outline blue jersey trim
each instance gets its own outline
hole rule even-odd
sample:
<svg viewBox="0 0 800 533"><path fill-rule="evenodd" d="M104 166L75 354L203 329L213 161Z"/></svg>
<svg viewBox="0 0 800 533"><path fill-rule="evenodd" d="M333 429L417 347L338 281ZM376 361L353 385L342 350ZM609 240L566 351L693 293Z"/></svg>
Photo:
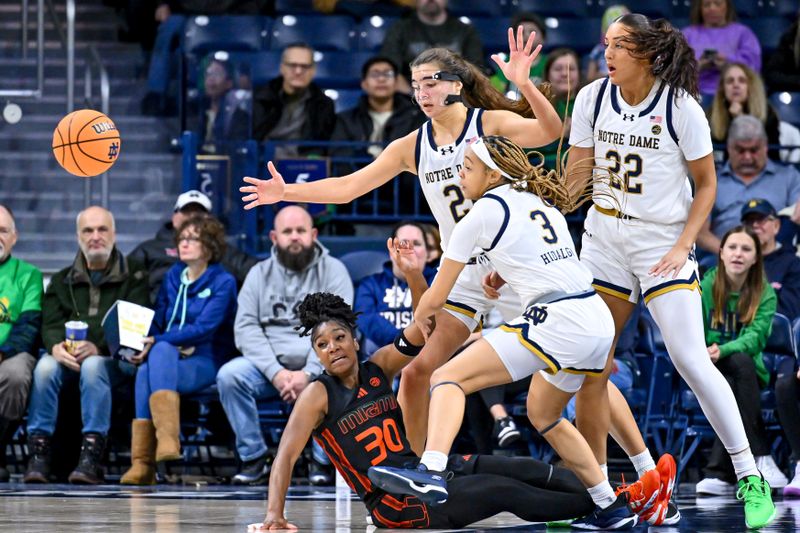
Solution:
<svg viewBox="0 0 800 533"><path fill-rule="evenodd" d="M496 195L492 194L486 194L481 198L490 198L495 200L499 202L503 208L504 212L504 218L500 228L497 234L491 244L490 247L485 249L485 251L490 251L495 248L499 241L502 236L507 228L510 218L510 210L505 200Z"/></svg>
<svg viewBox="0 0 800 533"><path fill-rule="evenodd" d="M609 78L607 76L602 83L596 100L595 105L592 126L593 131L600 112L602 103L602 100L609 82Z"/></svg>
<svg viewBox="0 0 800 533"><path fill-rule="evenodd" d="M677 134L673 126L672 119L672 110L674 99L674 87L670 87L667 97L666 119L668 132L676 144L677 145L679 141Z"/></svg>

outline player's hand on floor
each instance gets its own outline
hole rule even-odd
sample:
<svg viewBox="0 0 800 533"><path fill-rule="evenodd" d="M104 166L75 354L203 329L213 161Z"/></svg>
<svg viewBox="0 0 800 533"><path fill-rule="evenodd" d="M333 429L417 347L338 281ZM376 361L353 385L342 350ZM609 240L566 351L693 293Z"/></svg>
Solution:
<svg viewBox="0 0 800 533"><path fill-rule="evenodd" d="M285 518L281 518L260 523L249 524L247 528L247 533L254 533L270 531L294 531L299 530L297 526L288 522Z"/></svg>
<svg viewBox="0 0 800 533"><path fill-rule="evenodd" d="M244 208L248 210L261 205L273 204L283 199L285 184L283 177L277 170L271 160L267 165L272 178L267 180L262 180L251 177L244 177L242 180L250 185L241 186L239 191L248 195L242 197L242 200L245 204Z"/></svg>
<svg viewBox="0 0 800 533"><path fill-rule="evenodd" d="M674 279L678 274L686 262L689 254L690 250L680 245L675 245L655 266L650 269L649 274L655 276L667 277Z"/></svg>

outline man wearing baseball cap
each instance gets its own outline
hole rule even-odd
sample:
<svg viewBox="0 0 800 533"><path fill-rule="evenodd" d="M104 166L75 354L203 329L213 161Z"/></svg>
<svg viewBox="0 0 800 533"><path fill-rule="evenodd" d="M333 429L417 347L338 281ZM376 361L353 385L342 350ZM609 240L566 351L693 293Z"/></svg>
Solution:
<svg viewBox="0 0 800 533"><path fill-rule="evenodd" d="M746 202L741 211L741 223L751 228L757 235L760 241L766 276L778 296L778 303L777 312L785 315L792 321L800 315L800 260L796 255L793 247L783 245L776 239L781 227L781 221L775 208L769 201L759 198L755 198Z"/></svg>
<svg viewBox="0 0 800 533"><path fill-rule="evenodd" d="M171 219L161 227L154 238L140 243L128 256L144 264L149 274L149 284L151 301L155 302L165 272L179 259L174 237L175 228L179 228L187 219L193 216L211 215L212 203L208 196L197 190L190 190L179 195L175 203ZM243 283L248 271L257 262L257 258L252 257L229 244L226 252L221 262L224 268L236 277L239 287Z"/></svg>

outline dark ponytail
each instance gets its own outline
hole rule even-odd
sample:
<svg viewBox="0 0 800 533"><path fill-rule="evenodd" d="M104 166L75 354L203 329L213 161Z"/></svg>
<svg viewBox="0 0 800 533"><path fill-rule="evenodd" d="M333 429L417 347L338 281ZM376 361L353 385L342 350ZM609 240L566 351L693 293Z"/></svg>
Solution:
<svg viewBox="0 0 800 533"><path fill-rule="evenodd" d="M426 64L436 64L442 71L458 75L464 85L461 94L464 104L468 107L492 110L508 110L527 118L534 116L530 105L525 98L514 100L508 98L495 88L487 76L477 67L457 54L445 48L432 48L421 53L411 62L410 67L414 68ZM538 86L540 91L550 100L552 96L548 83Z"/></svg>
<svg viewBox="0 0 800 533"><path fill-rule="evenodd" d="M681 32L664 19L650 20L644 15L632 13L620 17L614 22L624 25L629 31L628 35L619 40L632 44L631 56L648 60L651 66L652 74L661 78L677 90L684 92L696 99L699 98L697 62L693 51Z"/></svg>

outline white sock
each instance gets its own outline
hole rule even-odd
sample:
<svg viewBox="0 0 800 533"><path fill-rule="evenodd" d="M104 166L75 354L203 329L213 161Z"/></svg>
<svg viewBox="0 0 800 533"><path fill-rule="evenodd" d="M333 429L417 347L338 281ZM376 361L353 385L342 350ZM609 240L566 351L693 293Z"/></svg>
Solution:
<svg viewBox="0 0 800 533"><path fill-rule="evenodd" d="M447 465L448 457L447 455L441 452L433 451L425 451L422 456L420 463L425 465L428 470L433 471L441 472L445 470Z"/></svg>
<svg viewBox="0 0 800 533"><path fill-rule="evenodd" d="M645 451L639 454L629 457L640 479L644 474L644 473L650 470L654 470L656 466L652 456L646 448Z"/></svg>
<svg viewBox="0 0 800 533"><path fill-rule="evenodd" d="M588 488L588 491L594 503L602 509L606 508L613 504L616 500L616 497L612 488L607 479L593 487Z"/></svg>
<svg viewBox="0 0 800 533"><path fill-rule="evenodd" d="M608 468L607 463L604 463L599 465L606 479L608 479Z"/></svg>
<svg viewBox="0 0 800 533"><path fill-rule="evenodd" d="M751 475L761 477L761 474L756 465L755 460L750 448L748 446L745 450L731 455L731 458L738 481L739 480Z"/></svg>

